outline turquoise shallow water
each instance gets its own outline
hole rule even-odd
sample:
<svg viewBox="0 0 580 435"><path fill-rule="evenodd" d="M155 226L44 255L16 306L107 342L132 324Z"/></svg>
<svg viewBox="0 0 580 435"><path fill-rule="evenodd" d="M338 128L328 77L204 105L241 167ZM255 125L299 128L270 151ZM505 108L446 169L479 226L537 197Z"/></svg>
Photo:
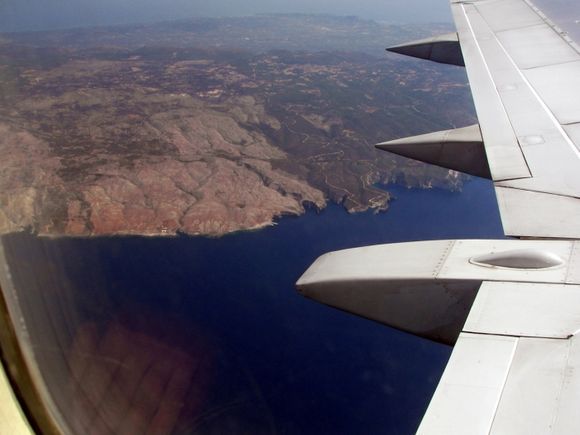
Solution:
<svg viewBox="0 0 580 435"><path fill-rule="evenodd" d="M253 232L232 234L218 239L184 236L172 238L129 237L40 239L24 234L9 236L9 261L15 268L41 261L48 252L61 267L39 267L37 273L46 283L54 273L69 287L81 314L74 322L92 322L105 329L112 322L153 337L171 347L205 358L208 367L198 373L204 385L194 397L201 403L182 413L176 433L401 434L414 433L449 356L450 349L332 309L302 298L294 291L294 282L316 257L331 250L371 244L426 239L504 237L491 183L473 178L459 194L440 190L411 190L398 186L387 187L396 197L387 213L348 214L336 204L319 213L311 210L303 216L281 218L276 226ZM15 274L17 283L26 290L26 279Z"/></svg>

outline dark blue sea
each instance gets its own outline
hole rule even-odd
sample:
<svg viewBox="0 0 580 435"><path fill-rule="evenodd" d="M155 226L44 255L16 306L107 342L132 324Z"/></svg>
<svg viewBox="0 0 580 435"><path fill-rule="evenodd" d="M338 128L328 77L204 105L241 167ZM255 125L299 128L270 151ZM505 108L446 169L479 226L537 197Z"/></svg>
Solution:
<svg viewBox="0 0 580 435"><path fill-rule="evenodd" d="M325 252L364 245L428 239L504 237L492 186L488 181L474 178L467 182L461 192L410 189L392 184L386 188L396 197L386 213L349 214L335 204L320 212L310 210L302 217L283 217L273 227L216 238L181 236L169 238L147 237L117 237L40 239L24 234L9 237L7 250L12 268L21 268L24 257L31 265L48 255L62 260L48 270L39 266L38 283L44 274L59 273L80 309L72 323L91 321L101 330L109 322L115 322L129 330L148 335L195 358L203 354L204 363L196 376L205 380L193 399L199 401L174 433L371 434L409 434L415 431L451 353L451 348L421 339L304 299L294 290L294 283L317 257ZM34 287L26 273L15 274L16 285Z"/></svg>

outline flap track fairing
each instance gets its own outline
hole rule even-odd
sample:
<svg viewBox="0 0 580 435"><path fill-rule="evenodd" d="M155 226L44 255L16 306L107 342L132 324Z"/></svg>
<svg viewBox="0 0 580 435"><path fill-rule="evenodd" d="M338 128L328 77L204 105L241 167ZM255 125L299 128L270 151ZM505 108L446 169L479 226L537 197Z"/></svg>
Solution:
<svg viewBox="0 0 580 435"><path fill-rule="evenodd" d="M388 51L413 57L429 60L440 63L460 66L464 66L464 61L459 42L457 32L447 34L415 41L387 48Z"/></svg>
<svg viewBox="0 0 580 435"><path fill-rule="evenodd" d="M484 178L492 179L486 156L485 149L479 125L475 124L467 127L431 133L384 142L376 145L378 149L391 152L406 157Z"/></svg>

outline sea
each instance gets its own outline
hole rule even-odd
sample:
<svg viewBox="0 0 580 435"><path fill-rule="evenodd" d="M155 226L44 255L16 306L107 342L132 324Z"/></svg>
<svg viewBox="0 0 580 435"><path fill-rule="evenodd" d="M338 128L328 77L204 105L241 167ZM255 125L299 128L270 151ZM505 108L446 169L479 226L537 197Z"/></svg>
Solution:
<svg viewBox="0 0 580 435"><path fill-rule="evenodd" d="M66 313L70 304L77 306L59 333L70 338L59 340L63 356L78 345L79 324L93 325L102 337L108 325L114 324L117 331L138 331L134 342L156 342L153 358L170 360L172 355L185 355L186 361L196 360L197 371L188 377L189 392L180 396L186 402L172 433L323 434L412 434L416 430L443 371L452 349L308 300L298 294L293 284L317 257L329 251L374 244L435 239L504 238L492 183L472 177L458 193L440 189L411 189L398 185L384 186L394 197L387 212L350 214L337 204L320 211L310 209L301 217L281 217L274 226L255 231L236 233L217 238L187 236L165 237L40 238L23 232L3 239L15 286L23 292L24 317L34 318L29 325L40 366L50 388L57 389L64 383L56 374L59 362L49 363L51 357L41 358L43 343L52 340L32 306L34 298L43 297L47 306ZM61 291L65 302L54 308L53 295ZM107 359L107 346L100 344L95 354Z"/></svg>

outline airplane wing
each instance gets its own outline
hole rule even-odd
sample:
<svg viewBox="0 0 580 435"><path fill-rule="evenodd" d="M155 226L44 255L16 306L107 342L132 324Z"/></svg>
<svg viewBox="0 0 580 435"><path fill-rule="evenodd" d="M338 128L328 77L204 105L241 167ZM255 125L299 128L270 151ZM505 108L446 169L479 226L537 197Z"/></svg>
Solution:
<svg viewBox="0 0 580 435"><path fill-rule="evenodd" d="M505 234L513 239L501 240L450 240L372 246L330 253L319 258L298 281L297 287L306 297L423 337L454 345L452 355L418 431L423 434L481 434L580 433L580 282L580 47L560 28L528 0L450 0L457 32L390 48L393 52L466 67L479 121L477 125L382 143L377 148L493 180Z"/></svg>

